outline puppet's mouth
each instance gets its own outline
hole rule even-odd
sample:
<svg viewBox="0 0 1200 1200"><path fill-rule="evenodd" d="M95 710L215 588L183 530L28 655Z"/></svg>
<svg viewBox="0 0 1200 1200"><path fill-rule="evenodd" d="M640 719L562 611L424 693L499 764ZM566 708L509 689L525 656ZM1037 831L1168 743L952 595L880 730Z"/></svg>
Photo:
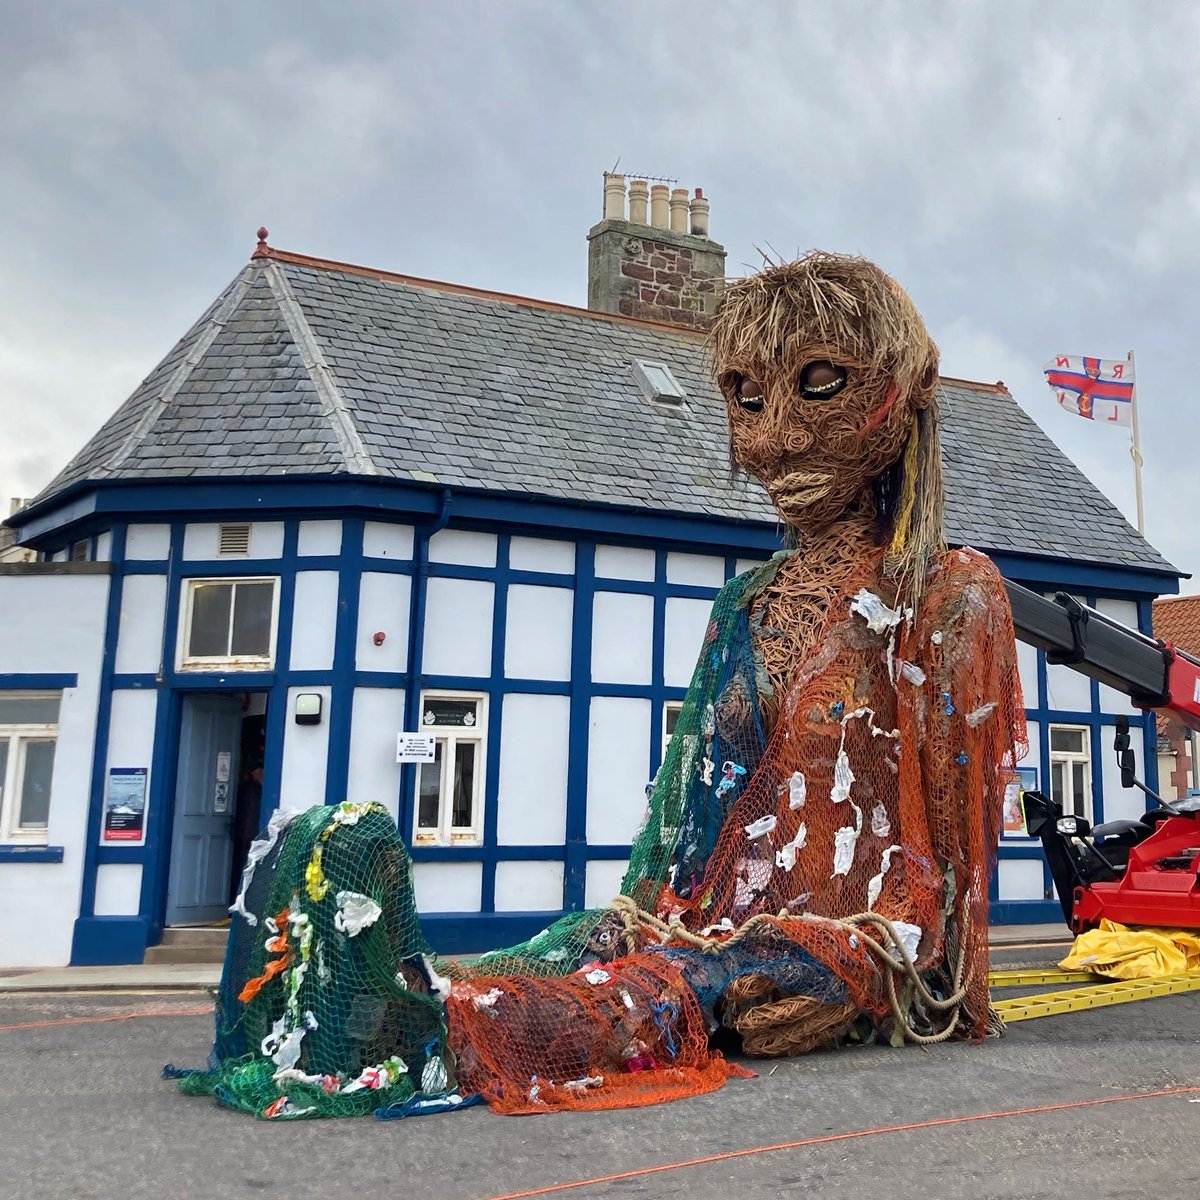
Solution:
<svg viewBox="0 0 1200 1200"><path fill-rule="evenodd" d="M805 507L824 499L832 489L834 478L832 474L821 472L795 471L773 480L768 485L767 489L772 499L776 504L791 507Z"/></svg>

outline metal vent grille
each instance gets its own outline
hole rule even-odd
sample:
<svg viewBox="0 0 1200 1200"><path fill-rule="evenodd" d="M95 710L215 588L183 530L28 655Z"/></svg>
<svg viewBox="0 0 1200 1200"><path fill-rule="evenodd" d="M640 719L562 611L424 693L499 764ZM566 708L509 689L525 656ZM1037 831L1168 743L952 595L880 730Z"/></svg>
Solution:
<svg viewBox="0 0 1200 1200"><path fill-rule="evenodd" d="M219 530L218 553L222 555L245 555L249 553L251 527L250 523L236 523L234 524L221 524Z"/></svg>

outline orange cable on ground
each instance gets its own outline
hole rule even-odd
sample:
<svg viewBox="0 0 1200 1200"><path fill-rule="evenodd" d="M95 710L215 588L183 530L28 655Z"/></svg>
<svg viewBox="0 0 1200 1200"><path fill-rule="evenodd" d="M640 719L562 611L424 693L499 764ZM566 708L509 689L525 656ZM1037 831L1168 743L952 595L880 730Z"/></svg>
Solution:
<svg viewBox="0 0 1200 1200"><path fill-rule="evenodd" d="M621 1172L605 1176L586 1179L485 1198L482 1200L520 1200L588 1186L620 1181L688 1167L698 1166L761 1154L886 1134L898 1133L986 1120L1061 1111L1114 1103L1200 1093L1200 1085L1149 1092L961 1116L828 1135L790 1142L732 1151L679 1162Z"/></svg>
<svg viewBox="0 0 1200 1200"><path fill-rule="evenodd" d="M68 1018L18 1024L0 1025L0 1032L6 1031L120 1021L144 1018L162 1017L211 1015L213 1011L212 1005L204 1008L164 1010L154 1010L143 1012L135 1012L93 1017Z"/></svg>

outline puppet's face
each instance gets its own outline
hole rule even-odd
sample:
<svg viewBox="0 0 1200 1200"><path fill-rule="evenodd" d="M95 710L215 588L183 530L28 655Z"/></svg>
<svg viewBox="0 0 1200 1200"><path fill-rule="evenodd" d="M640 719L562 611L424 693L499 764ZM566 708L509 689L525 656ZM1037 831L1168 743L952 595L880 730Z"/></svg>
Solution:
<svg viewBox="0 0 1200 1200"><path fill-rule="evenodd" d="M823 529L869 495L869 484L900 458L914 425L917 409L931 404L936 383L937 352L911 302L887 276L865 261L816 252L792 264L779 265L729 288L712 336L719 381L727 405L732 452L736 463L762 483L787 525L809 532Z"/></svg>
<svg viewBox="0 0 1200 1200"><path fill-rule="evenodd" d="M771 357L749 361L721 371L720 383L727 402L731 441L736 462L761 482L787 525L814 532L830 524L860 498L865 488L900 456L913 421L914 409L889 378L836 353L833 347L815 345L790 369Z"/></svg>

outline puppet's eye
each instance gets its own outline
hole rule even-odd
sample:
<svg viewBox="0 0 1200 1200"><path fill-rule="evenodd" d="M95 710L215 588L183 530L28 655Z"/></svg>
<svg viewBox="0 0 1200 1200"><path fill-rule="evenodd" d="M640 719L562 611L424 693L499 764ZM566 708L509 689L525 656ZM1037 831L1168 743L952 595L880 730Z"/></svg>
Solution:
<svg viewBox="0 0 1200 1200"><path fill-rule="evenodd" d="M807 364L801 371L798 383L798 389L801 395L808 398L828 398L838 393L847 383L847 374L845 368L827 361L818 361Z"/></svg>
<svg viewBox="0 0 1200 1200"><path fill-rule="evenodd" d="M751 412L761 412L764 405L763 389L759 383L747 377L740 377L736 386L736 395L738 404L744 409Z"/></svg>

